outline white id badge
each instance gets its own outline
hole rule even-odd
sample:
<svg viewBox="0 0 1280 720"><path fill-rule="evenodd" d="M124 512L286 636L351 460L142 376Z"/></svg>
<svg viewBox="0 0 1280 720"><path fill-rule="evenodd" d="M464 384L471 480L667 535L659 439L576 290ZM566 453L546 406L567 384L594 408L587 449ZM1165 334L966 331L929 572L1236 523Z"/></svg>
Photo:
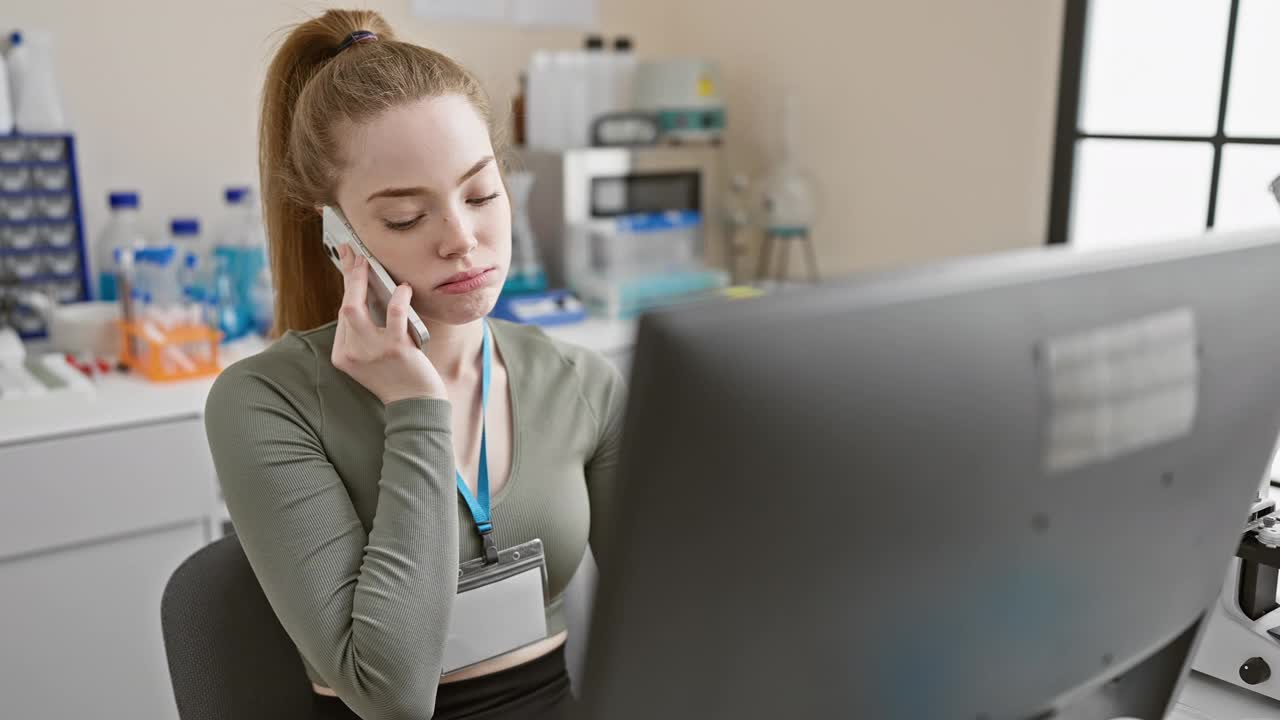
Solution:
<svg viewBox="0 0 1280 720"><path fill-rule="evenodd" d="M485 564L483 558L469 561L459 566L459 582L444 650L443 673L447 674L543 640L548 636L545 609L548 598L547 573L541 540L534 540L499 552L498 563Z"/></svg>

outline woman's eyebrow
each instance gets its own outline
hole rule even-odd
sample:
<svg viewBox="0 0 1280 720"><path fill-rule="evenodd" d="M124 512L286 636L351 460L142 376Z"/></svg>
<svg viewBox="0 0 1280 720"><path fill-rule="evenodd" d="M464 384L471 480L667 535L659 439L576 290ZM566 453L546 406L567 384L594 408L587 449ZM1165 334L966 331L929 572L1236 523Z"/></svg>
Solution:
<svg viewBox="0 0 1280 720"><path fill-rule="evenodd" d="M379 198L390 198L409 197L432 194L430 190L421 186L397 187L385 188L370 195L366 202L370 202ZM458 179L457 184L461 185L474 176L496 159L491 155L485 157L478 161L465 173Z"/></svg>

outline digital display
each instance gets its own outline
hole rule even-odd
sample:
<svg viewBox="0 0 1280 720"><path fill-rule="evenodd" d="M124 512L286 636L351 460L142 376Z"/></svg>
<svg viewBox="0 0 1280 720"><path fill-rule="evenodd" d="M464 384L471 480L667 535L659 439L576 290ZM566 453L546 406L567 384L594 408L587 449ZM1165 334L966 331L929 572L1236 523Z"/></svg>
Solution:
<svg viewBox="0 0 1280 720"><path fill-rule="evenodd" d="M701 210L700 185L700 174L694 171L680 173L636 174L626 176L593 178L591 192L591 213L593 217L610 217L629 214L674 211Z"/></svg>

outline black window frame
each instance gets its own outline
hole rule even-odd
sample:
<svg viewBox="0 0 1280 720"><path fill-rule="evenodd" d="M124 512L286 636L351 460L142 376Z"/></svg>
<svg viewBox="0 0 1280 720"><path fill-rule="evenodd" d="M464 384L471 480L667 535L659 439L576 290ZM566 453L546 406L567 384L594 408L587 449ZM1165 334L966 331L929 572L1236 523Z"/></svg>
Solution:
<svg viewBox="0 0 1280 720"><path fill-rule="evenodd" d="M1231 0L1216 129L1212 136L1087 133L1081 130L1079 117L1087 35L1090 0L1066 0L1060 70L1058 107L1051 188L1048 244L1068 244L1070 237L1070 222L1075 178L1076 152L1080 141L1090 139L1185 142L1212 145L1213 157L1206 228L1213 228L1216 220L1223 152L1226 145L1261 145L1280 146L1280 137L1267 138L1227 136L1225 126L1241 0Z"/></svg>

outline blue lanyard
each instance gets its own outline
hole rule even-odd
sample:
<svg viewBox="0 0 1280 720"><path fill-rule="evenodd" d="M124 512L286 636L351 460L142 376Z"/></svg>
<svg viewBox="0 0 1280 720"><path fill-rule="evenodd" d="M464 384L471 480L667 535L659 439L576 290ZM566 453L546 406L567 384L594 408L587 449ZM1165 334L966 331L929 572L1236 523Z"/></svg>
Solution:
<svg viewBox="0 0 1280 720"><path fill-rule="evenodd" d="M477 490L478 498L471 493L460 471L455 470L458 490L469 508L484 546L485 562L491 564L498 561L498 551L493 535L490 501L490 488L487 458L486 427L485 416L487 409L491 376L492 352L490 331L487 322L482 321L483 331L482 349L481 404L481 438Z"/></svg>

